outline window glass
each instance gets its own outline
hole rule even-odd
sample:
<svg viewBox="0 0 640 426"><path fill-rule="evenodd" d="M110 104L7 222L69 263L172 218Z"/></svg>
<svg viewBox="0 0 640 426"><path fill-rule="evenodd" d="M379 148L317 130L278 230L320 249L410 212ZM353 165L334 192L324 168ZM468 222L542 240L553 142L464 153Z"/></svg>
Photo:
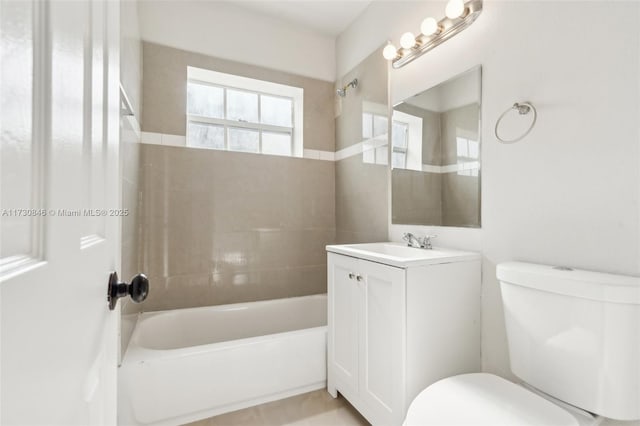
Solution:
<svg viewBox="0 0 640 426"><path fill-rule="evenodd" d="M475 159L479 158L479 144L478 142L473 140L469 140L468 143L469 153L469 157Z"/></svg>
<svg viewBox="0 0 640 426"><path fill-rule="evenodd" d="M303 89L295 87L192 67L188 67L187 98L187 146L256 153L291 156L303 156Z"/></svg>
<svg viewBox="0 0 640 426"><path fill-rule="evenodd" d="M373 136L373 115L369 113L363 113L362 118L362 135L363 139L371 139Z"/></svg>
<svg viewBox="0 0 640 426"><path fill-rule="evenodd" d="M281 155L291 155L291 134L281 133L263 132L262 137L262 152L266 154Z"/></svg>
<svg viewBox="0 0 640 426"><path fill-rule="evenodd" d="M469 155L467 139L459 137L456 138L457 146L457 156L460 157L468 157Z"/></svg>
<svg viewBox="0 0 640 426"><path fill-rule="evenodd" d="M293 105L291 99L276 97L265 95L260 95L261 123L278 126L288 127L292 127L292 109Z"/></svg>
<svg viewBox="0 0 640 426"><path fill-rule="evenodd" d="M190 122L188 124L188 135L190 143L190 146L215 149L225 149L224 134L224 126Z"/></svg>
<svg viewBox="0 0 640 426"><path fill-rule="evenodd" d="M380 115L373 115L373 137L381 136L382 135L387 134L388 128L388 120L386 116Z"/></svg>
<svg viewBox="0 0 640 426"><path fill-rule="evenodd" d="M388 149L386 144L381 146L380 146L375 149L375 155L376 159L375 163L381 165L387 165L388 163Z"/></svg>
<svg viewBox="0 0 640 426"><path fill-rule="evenodd" d="M228 128L229 150L245 152L259 152L259 133L258 131L239 128Z"/></svg>
<svg viewBox="0 0 640 426"><path fill-rule="evenodd" d="M407 148L408 140L408 126L407 124L394 121L393 124L392 139L392 143L394 147Z"/></svg>
<svg viewBox="0 0 640 426"><path fill-rule="evenodd" d="M187 91L187 112L191 114L214 118L224 118L224 89L218 87L190 82L189 81Z"/></svg>
<svg viewBox="0 0 640 426"><path fill-rule="evenodd" d="M406 160L406 153L402 152L392 152L392 167L395 168L405 168Z"/></svg>
<svg viewBox="0 0 640 426"><path fill-rule="evenodd" d="M258 111L258 96L256 93L227 89L227 120L255 123L259 122Z"/></svg>

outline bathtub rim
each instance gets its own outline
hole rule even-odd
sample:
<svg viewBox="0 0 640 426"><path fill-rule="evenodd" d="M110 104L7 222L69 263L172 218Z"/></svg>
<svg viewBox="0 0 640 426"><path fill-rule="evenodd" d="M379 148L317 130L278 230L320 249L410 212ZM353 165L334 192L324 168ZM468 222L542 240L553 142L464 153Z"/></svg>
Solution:
<svg viewBox="0 0 640 426"><path fill-rule="evenodd" d="M215 305L211 305L192 307L160 310L158 311L142 311L136 315L140 316L145 315L151 317L156 316L161 314L165 314L177 311L216 310L226 310L237 309L245 305L258 305L271 303L279 301L289 301L297 299L327 298L329 293L317 293L308 295L287 297L272 299L267 299L252 301Z"/></svg>
<svg viewBox="0 0 640 426"><path fill-rule="evenodd" d="M196 356L200 354L224 350L234 347L251 345L268 340L274 340L288 335L292 336L318 332L327 330L327 324L323 325L243 338L170 349L154 349L140 345L140 333L139 324L146 319L176 311L209 310L225 311L239 308L248 304L265 304L276 301L310 298L327 299L327 293L320 293L311 295L290 297L290 298L271 299L251 302L244 302L231 304L206 306L158 311L142 312L137 315L129 343L122 357L122 367L129 363L178 358L189 356Z"/></svg>

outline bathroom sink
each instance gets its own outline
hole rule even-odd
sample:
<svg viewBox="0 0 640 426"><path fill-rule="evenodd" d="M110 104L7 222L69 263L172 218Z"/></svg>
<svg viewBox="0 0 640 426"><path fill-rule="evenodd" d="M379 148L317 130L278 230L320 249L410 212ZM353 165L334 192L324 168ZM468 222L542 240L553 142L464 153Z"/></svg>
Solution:
<svg viewBox="0 0 640 426"><path fill-rule="evenodd" d="M447 249L436 247L432 249L423 249L410 247L403 243L385 242L373 243L342 245L330 245L326 247L327 251L335 253L364 259L396 267L405 268L412 266L416 266L479 259L480 255L476 253Z"/></svg>

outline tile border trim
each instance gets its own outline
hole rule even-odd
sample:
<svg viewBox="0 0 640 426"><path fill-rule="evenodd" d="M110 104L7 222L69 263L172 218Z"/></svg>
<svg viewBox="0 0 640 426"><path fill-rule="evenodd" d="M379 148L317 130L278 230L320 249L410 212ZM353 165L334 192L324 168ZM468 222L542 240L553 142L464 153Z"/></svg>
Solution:
<svg viewBox="0 0 640 426"><path fill-rule="evenodd" d="M335 152L311 149L304 149L302 158L315 160L336 162L362 154L364 152L384 146L386 141L372 139L353 144ZM144 144L150 144L167 146L186 147L186 137L182 135L177 135L140 131L140 142ZM477 161L472 161L442 166L423 164L421 171L440 174L451 173L466 170L479 169L481 164Z"/></svg>
<svg viewBox="0 0 640 426"><path fill-rule="evenodd" d="M144 144L148 144L181 147L186 147L186 137L182 135L176 135L142 131L140 141ZM335 161L335 153L330 151L317 150L311 149L304 149L302 158L325 161ZM291 157L294 158L301 158L299 157Z"/></svg>

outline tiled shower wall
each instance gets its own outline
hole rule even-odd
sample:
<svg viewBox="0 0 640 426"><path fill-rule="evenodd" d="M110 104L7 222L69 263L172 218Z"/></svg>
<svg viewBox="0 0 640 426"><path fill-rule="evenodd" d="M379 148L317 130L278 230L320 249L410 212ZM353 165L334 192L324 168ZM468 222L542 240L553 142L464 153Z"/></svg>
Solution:
<svg viewBox="0 0 640 426"><path fill-rule="evenodd" d="M392 224L428 225L442 225L443 210L442 205L442 174L397 168L392 170Z"/></svg>
<svg viewBox="0 0 640 426"><path fill-rule="evenodd" d="M479 227L481 219L480 182L481 171L477 169L477 175L473 176L461 175L455 172L442 174L442 217L444 226ZM480 141L479 128L480 104L472 104L447 111L441 114L442 150L442 165L455 164L458 160L457 143L457 136L462 133L466 137L476 141Z"/></svg>
<svg viewBox="0 0 640 426"><path fill-rule="evenodd" d="M392 213L392 223L397 224L432 225L442 225L443 220L442 201L442 174L397 168L392 170L392 189L391 193ZM393 109L418 117L422 118L422 129L423 141L430 141L422 144L422 164L442 166L441 120L440 113L429 111L404 102L394 107Z"/></svg>
<svg viewBox="0 0 640 426"><path fill-rule="evenodd" d="M169 146L141 144L141 156L143 196L141 213L142 233L142 269L150 276L151 292L143 307L147 311L222 304L314 294L326 292L326 245L335 242L335 163L327 161ZM322 81L228 61L145 42L143 46L143 131L185 136L186 78L188 65L291 85L304 88L304 144L306 148L334 152L333 83Z"/></svg>
<svg viewBox="0 0 640 426"><path fill-rule="evenodd" d="M128 210L128 214L122 218L121 262L120 279L127 282L135 275L140 272L141 250L141 239L140 226L141 214L140 210L141 178L140 166L141 144L136 140L135 131L130 128L129 123L124 122L121 129L121 136L120 153L122 164L122 208ZM120 303L124 314L139 312L142 306L134 303L128 298L122 298Z"/></svg>
<svg viewBox="0 0 640 426"><path fill-rule="evenodd" d="M304 115L303 119L304 149L334 151L335 141L333 114L334 92L332 83L255 66L208 56L143 41L143 92L142 131L184 136L186 128L186 99L187 67L190 66L304 88Z"/></svg>
<svg viewBox="0 0 640 426"><path fill-rule="evenodd" d="M336 161L336 239L338 243L354 243L384 241L388 240L388 167L384 164L365 163L363 153ZM363 111L368 109L367 105L374 105L380 107L382 114L386 112L388 102L387 79L387 63L378 49L338 81L338 86L342 87L356 77L359 82L357 89L349 89L346 96L339 101L336 117L336 152L347 149L363 142Z"/></svg>
<svg viewBox="0 0 640 426"><path fill-rule="evenodd" d="M231 303L322 293L326 291L326 261L325 246L333 242L335 234L334 205L334 166L332 162L201 149L142 144L143 188L143 270L147 271L152 285L144 310L158 310Z"/></svg>
<svg viewBox="0 0 640 426"><path fill-rule="evenodd" d="M122 217L121 246L121 265L119 273L121 280L128 282L136 274L140 272L140 244L141 240L139 203L141 190L140 149L139 138L140 134L139 121L141 117L142 44L139 36L136 2L122 2L120 9L120 81L133 109L134 116L122 116L120 122L120 150L122 185L122 207L128 210L128 215ZM121 298L120 302L123 314L139 312L141 306L134 303L128 298ZM128 333L122 332L124 348L128 339Z"/></svg>

